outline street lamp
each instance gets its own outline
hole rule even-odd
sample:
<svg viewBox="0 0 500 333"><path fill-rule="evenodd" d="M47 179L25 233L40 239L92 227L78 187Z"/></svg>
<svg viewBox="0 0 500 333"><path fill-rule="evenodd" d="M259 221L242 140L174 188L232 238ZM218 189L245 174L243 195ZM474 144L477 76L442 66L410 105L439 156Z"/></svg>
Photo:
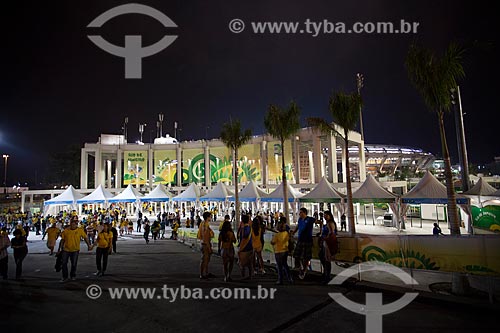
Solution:
<svg viewBox="0 0 500 333"><path fill-rule="evenodd" d="M360 92L364 85L364 78L363 74L359 73L356 74L357 90L359 96L360 94ZM364 141L364 131L363 126L362 111L362 107L360 107L359 114L360 129L361 139L362 140Z"/></svg>
<svg viewBox="0 0 500 333"><path fill-rule="evenodd" d="M162 125L164 118L164 114L160 113L159 116L159 123L160 137L162 137Z"/></svg>
<svg viewBox="0 0 500 333"><path fill-rule="evenodd" d="M143 140L143 136L144 128L146 125L147 124L139 124L140 141L142 144Z"/></svg>
<svg viewBox="0 0 500 333"><path fill-rule="evenodd" d="M9 155L5 154L3 154L4 162L4 194L6 194L7 180L7 167Z"/></svg>

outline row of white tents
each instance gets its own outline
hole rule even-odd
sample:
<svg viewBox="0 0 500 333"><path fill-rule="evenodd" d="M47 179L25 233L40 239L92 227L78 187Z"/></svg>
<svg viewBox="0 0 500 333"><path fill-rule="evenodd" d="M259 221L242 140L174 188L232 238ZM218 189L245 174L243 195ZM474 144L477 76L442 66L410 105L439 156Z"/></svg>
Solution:
<svg viewBox="0 0 500 333"><path fill-rule="evenodd" d="M44 202L45 206L56 205L99 204L146 202L190 202L207 201L211 202L234 201L234 194L228 186L220 182L210 192L202 196L200 188L194 183L176 197L161 184L144 196L131 185L115 196L101 186L97 188L90 194L85 196L70 186L60 195ZM417 185L404 195L399 196L383 188L375 178L369 174L367 178L353 194L353 202L366 203L388 203L396 213L399 209L404 209L409 204L446 204L448 200L446 187L428 171ZM340 203L344 201L345 195L337 191L324 177L310 192L304 195L288 184L288 202L323 203ZM278 186L273 192L268 193L258 187L255 181L251 181L239 192L239 201L244 202L283 202L283 186ZM471 196L495 196L498 191L481 179L466 195L457 194L457 203L468 213L471 208L466 208L470 203Z"/></svg>

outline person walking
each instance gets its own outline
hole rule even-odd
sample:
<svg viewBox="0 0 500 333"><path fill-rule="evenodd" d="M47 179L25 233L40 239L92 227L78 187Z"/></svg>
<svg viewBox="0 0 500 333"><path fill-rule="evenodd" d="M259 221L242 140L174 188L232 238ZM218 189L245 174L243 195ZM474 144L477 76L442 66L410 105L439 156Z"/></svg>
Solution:
<svg viewBox="0 0 500 333"><path fill-rule="evenodd" d="M118 232L115 226L113 224L111 228L112 238L112 247L113 253L117 254L117 246Z"/></svg>
<svg viewBox="0 0 500 333"><path fill-rule="evenodd" d="M200 241L201 246L201 250L200 273L200 279L207 279L210 277L216 277L212 274L208 273L208 267L212 253L211 239L214 237L214 231L210 228L211 214L210 212L203 212L203 222L201 222L198 231L197 237Z"/></svg>
<svg viewBox="0 0 500 333"><path fill-rule="evenodd" d="M27 242L26 238L22 236L22 232L17 228L13 233L14 237L11 241L11 246L14 251L14 256L16 267L16 277L15 275L16 280L20 280L22 273L22 263L28 253L28 249L26 243Z"/></svg>
<svg viewBox="0 0 500 333"><path fill-rule="evenodd" d="M92 247L87 236L85 232L82 228L78 228L78 216L73 216L70 221L70 226L64 230L61 234L61 239L59 246L58 253L62 253L62 278L61 282L65 282L68 281L68 261L71 261L71 267L70 276L71 280L76 280L76 273L78 260L80 249L80 242L82 238L83 238L88 247L88 251L91 251Z"/></svg>
<svg viewBox="0 0 500 333"><path fill-rule="evenodd" d="M299 212L299 217L296 229L292 231L292 234L298 233L298 239L294 250L293 257L299 261L299 279L304 279L309 265L309 262L312 257L312 248L313 238L312 236L314 224L320 222L312 217L307 216L308 212L306 208L302 207Z"/></svg>
<svg viewBox="0 0 500 333"><path fill-rule="evenodd" d="M337 237L337 226L334 219L333 214L329 211L325 211L324 216L326 223L323 227L319 239L319 249L320 247L319 255L320 261L323 267L322 284L329 284L331 277L331 271L332 267L331 262L334 258L337 251L338 246Z"/></svg>
<svg viewBox="0 0 500 333"><path fill-rule="evenodd" d="M146 244L149 244L149 235L151 228L148 221L146 221L144 227L144 232L143 236L146 242Z"/></svg>
<svg viewBox="0 0 500 333"><path fill-rule="evenodd" d="M10 239L9 239L6 226L5 228L4 226L0 232L0 276L1 274L3 280L6 280L8 277L8 252L7 250L11 245Z"/></svg>
<svg viewBox="0 0 500 333"><path fill-rule="evenodd" d="M231 276L232 271L234 263L234 258L235 254L234 249L234 243L236 243L236 238L232 229L230 219L227 219L223 224L219 234L218 243L218 251L221 256L223 261L223 265L224 281L228 282L232 281Z"/></svg>
<svg viewBox="0 0 500 333"><path fill-rule="evenodd" d="M263 241L263 235L264 231L263 222L261 221L262 217L258 216L253 219L252 224L252 244L254 255L254 259L256 264L255 269L258 267L260 274L265 274L264 266L264 262L262 256L263 244L262 239ZM257 271L254 271L254 274L257 274Z"/></svg>
<svg viewBox="0 0 500 333"><path fill-rule="evenodd" d="M287 279L289 283L293 283L293 279L292 279L287 261L288 253L288 244L290 237L289 233L286 229L286 220L284 217L278 224L278 231L273 237L271 241L271 245L273 245L278 275L278 279L276 284L283 285L283 278Z"/></svg>
<svg viewBox="0 0 500 333"><path fill-rule="evenodd" d="M46 233L43 235L42 240L47 234L47 246L50 251L49 255L53 255L53 253L55 246L57 240L61 232L56 226L54 222L47 230L46 228Z"/></svg>
<svg viewBox="0 0 500 333"><path fill-rule="evenodd" d="M112 243L113 235L110 229L110 223L106 223L102 226L104 227L102 231L98 233L96 243L97 243L96 256L96 260L97 272L94 274L98 276L104 276L107 266L108 260L108 256L112 250Z"/></svg>
<svg viewBox="0 0 500 333"><path fill-rule="evenodd" d="M341 231L347 231L346 224L346 217L345 213L342 213L341 218Z"/></svg>
<svg viewBox="0 0 500 333"><path fill-rule="evenodd" d="M252 278L254 268L252 236L250 221L250 217L247 215L242 215L242 224L238 232L239 245L239 249L238 253L241 272L242 277L245 279L245 269L248 268L249 272L248 280Z"/></svg>

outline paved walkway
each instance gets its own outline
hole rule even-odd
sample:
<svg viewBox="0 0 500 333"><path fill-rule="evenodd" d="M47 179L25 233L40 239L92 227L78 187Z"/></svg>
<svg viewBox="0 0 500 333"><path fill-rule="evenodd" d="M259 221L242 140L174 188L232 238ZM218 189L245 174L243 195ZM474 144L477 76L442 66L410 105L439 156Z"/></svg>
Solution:
<svg viewBox="0 0 500 333"><path fill-rule="evenodd" d="M198 277L199 253L190 247L172 240L160 240L147 245L138 234L121 238L118 242L118 254L110 256L107 275L101 278L95 277L95 252L88 253L83 245L78 266L77 280L61 284L57 281L62 277L52 269L56 258L49 256L41 240L34 239L29 243L30 253L24 262L24 282L10 281L0 283L1 292L0 305L2 312L2 331L26 332L36 330L51 332L164 332L168 330L187 331L238 331L245 332L266 331L285 331L299 332L308 331L365 332L364 317L342 308L328 296L328 292L341 292L355 302L364 303L366 292L376 292L372 285L350 282L341 286L319 286L319 274L308 274L304 281L296 280L294 285L275 286L276 275L272 269L268 269L268 274L249 280L240 280L235 266L234 282L224 283L222 279L222 266L220 258L213 256L209 270L218 277L202 282ZM430 298L424 292L408 306L394 314L385 316L383 320L384 332L427 332L431 331L450 332L476 332L493 330L497 325L496 316L498 309L473 301L462 303L442 297ZM215 288L248 288L255 293L259 288L276 288L274 299L222 300L177 300L173 302L155 297L150 299L111 299L109 288L161 288L165 283L170 287L182 287L200 288L205 293ZM98 284L104 292L98 300L89 299L86 295L86 290L90 284ZM391 291L384 291L384 302L391 302L402 296L402 292L396 288ZM14 264L11 255L9 263L10 276L14 275Z"/></svg>

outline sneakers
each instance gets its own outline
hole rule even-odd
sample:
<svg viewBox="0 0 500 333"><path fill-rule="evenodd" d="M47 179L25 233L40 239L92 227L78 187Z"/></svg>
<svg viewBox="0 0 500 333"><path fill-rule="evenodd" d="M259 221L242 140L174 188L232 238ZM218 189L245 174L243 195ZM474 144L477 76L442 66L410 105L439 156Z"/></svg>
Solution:
<svg viewBox="0 0 500 333"><path fill-rule="evenodd" d="M216 276L214 274L210 273L208 273L207 276L207 278L216 278Z"/></svg>
<svg viewBox="0 0 500 333"><path fill-rule="evenodd" d="M98 276L100 276L101 272L102 271L98 271L94 273L93 274L93 275Z"/></svg>
<svg viewBox="0 0 500 333"><path fill-rule="evenodd" d="M63 283L64 283L68 281L70 279L66 278L63 278L58 282Z"/></svg>
<svg viewBox="0 0 500 333"><path fill-rule="evenodd" d="M208 276L206 276L200 275L200 280L208 280Z"/></svg>
<svg viewBox="0 0 500 333"><path fill-rule="evenodd" d="M76 277L71 277L70 280L72 281L76 281Z"/></svg>
<svg viewBox="0 0 500 333"><path fill-rule="evenodd" d="M298 276L300 280L303 280L305 278L306 272L305 270L300 270L299 274Z"/></svg>

